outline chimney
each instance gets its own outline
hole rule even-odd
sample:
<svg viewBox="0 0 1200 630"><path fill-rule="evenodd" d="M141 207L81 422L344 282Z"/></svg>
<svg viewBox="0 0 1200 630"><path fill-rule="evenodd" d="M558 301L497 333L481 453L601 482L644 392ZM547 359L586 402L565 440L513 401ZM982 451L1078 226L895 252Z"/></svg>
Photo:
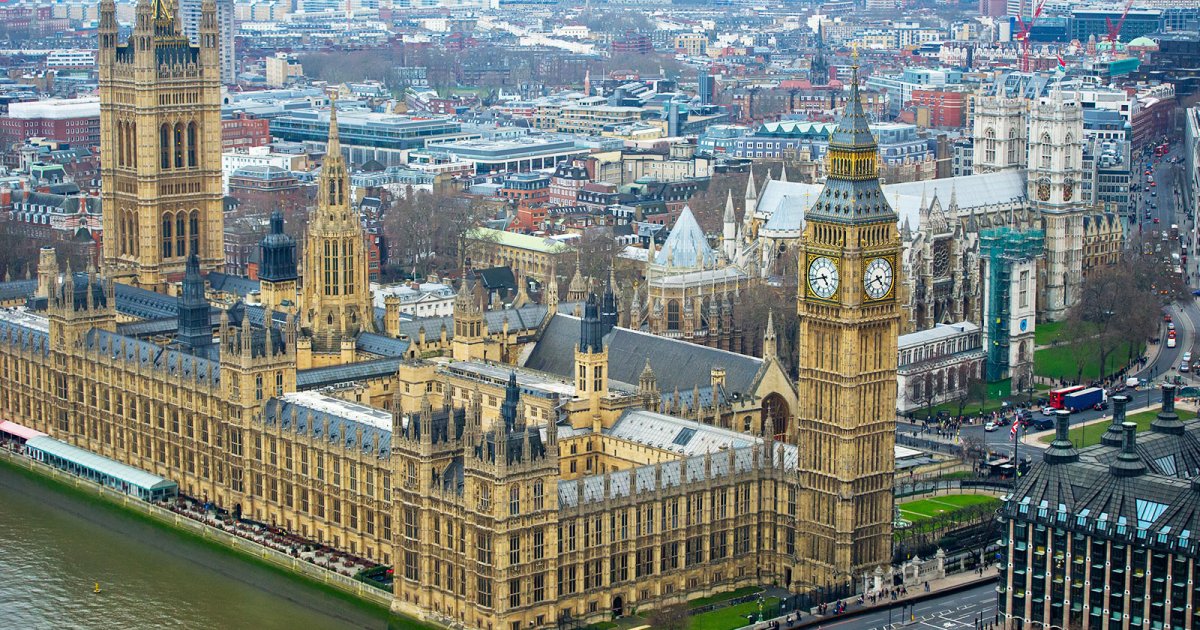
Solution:
<svg viewBox="0 0 1200 630"><path fill-rule="evenodd" d="M1151 426L1152 430L1159 433L1182 435L1185 427L1174 409L1176 386L1172 384L1163 384L1162 389L1162 406Z"/></svg>
<svg viewBox="0 0 1200 630"><path fill-rule="evenodd" d="M1078 452L1069 438L1069 428L1070 412L1063 410L1057 410L1055 418L1056 435L1055 439L1043 454L1044 461L1049 464L1068 463L1078 461Z"/></svg>
<svg viewBox="0 0 1200 630"><path fill-rule="evenodd" d="M1112 397L1113 409L1113 415L1112 422L1101 438L1101 443L1107 446L1119 448L1123 442L1123 426L1126 416L1126 408L1131 397L1124 395L1117 395Z"/></svg>
<svg viewBox="0 0 1200 630"><path fill-rule="evenodd" d="M1146 466L1136 451L1136 423L1126 421L1123 425L1123 439L1122 450L1110 467L1110 474L1119 477L1134 477L1146 473Z"/></svg>

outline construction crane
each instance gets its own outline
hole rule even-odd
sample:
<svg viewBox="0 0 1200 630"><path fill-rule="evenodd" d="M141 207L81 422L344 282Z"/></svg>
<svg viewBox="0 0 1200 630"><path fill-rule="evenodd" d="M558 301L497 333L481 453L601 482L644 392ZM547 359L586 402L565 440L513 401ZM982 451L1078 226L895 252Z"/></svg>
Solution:
<svg viewBox="0 0 1200 630"><path fill-rule="evenodd" d="M1111 50L1115 53L1115 45L1119 38L1120 32L1131 8L1134 0L1128 0L1121 16L1115 25L1109 17L1106 17L1106 22L1108 34L1108 40L1112 46Z"/></svg>
<svg viewBox="0 0 1200 630"><path fill-rule="evenodd" d="M1029 34L1036 21L1040 16L1044 7L1046 0L1038 0L1029 22L1023 21L1020 16L1016 17L1021 30L1015 35L1015 39L1019 42L1021 59L1020 67L1022 72L1030 72L1030 67L1029 60L1031 43L1029 40Z"/></svg>

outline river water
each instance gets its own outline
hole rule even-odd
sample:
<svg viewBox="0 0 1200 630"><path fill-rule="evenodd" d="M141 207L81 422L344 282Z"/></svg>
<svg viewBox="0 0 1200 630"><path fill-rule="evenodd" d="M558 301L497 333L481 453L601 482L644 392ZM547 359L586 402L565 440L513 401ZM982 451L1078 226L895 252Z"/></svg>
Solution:
<svg viewBox="0 0 1200 630"><path fill-rule="evenodd" d="M387 628L386 613L358 606L306 584L141 520L108 505L98 505L0 464L0 628L160 629L182 628L280 630ZM95 582L101 583L101 594L93 593Z"/></svg>

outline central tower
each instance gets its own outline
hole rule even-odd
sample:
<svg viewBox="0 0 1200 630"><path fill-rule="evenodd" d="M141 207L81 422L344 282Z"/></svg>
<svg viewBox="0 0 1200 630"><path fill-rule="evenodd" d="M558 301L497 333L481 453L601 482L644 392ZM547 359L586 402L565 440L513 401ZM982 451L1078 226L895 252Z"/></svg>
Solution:
<svg viewBox="0 0 1200 630"><path fill-rule="evenodd" d="M318 203L309 224L304 255L304 319L311 332L313 353L325 354L340 353L343 342L353 341L359 332L374 332L375 326L362 227L358 213L351 207L349 175L340 145L335 101L331 107L327 151L319 178Z"/></svg>
<svg viewBox="0 0 1200 630"><path fill-rule="evenodd" d="M878 149L861 104L855 64L848 106L832 137L828 152L828 178L816 204L809 210L799 252L800 284L797 299L799 322L798 436L802 512L812 520L811 528L802 541L798 579L809 584L843 585L891 564L892 540L897 347L901 310L896 298L899 240L896 214L884 198L878 179Z"/></svg>
<svg viewBox="0 0 1200 630"><path fill-rule="evenodd" d="M166 0L138 0L132 36L122 44L117 43L118 26L114 0L101 0L99 11L98 44L99 88L101 103L101 166L105 269L113 278L155 290L164 290L167 282L183 279L187 258L194 252L203 271L220 269L224 262L221 148L219 41L215 1L203 0L197 47L182 34L176 3Z"/></svg>

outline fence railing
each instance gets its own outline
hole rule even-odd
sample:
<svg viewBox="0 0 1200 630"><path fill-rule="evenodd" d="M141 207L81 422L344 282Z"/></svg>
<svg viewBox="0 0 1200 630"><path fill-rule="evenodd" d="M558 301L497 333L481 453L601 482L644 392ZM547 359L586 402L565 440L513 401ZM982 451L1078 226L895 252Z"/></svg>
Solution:
<svg viewBox="0 0 1200 630"><path fill-rule="evenodd" d="M980 480L924 480L897 482L894 486L894 496L900 498L931 494L948 491L971 490L996 491L1001 492L1011 488L1011 483L998 480L978 479Z"/></svg>

